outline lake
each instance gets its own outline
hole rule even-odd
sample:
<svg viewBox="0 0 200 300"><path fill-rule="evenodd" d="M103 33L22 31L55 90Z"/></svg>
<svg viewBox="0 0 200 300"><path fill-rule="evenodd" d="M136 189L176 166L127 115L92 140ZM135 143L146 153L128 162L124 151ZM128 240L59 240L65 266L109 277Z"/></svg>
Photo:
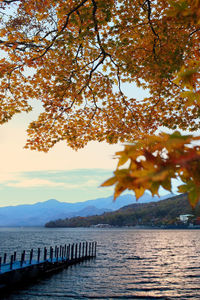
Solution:
<svg viewBox="0 0 200 300"><path fill-rule="evenodd" d="M81 299L193 299L200 299L200 230L144 230L125 228L78 228L74 229L64 228L59 229L41 228L0 228L0 256L5 252L12 254L16 249L19 257L22 250L38 249L38 247L51 246L69 243L74 243L82 241L97 241L97 255L96 259L88 261L82 263L68 268L20 291L14 293L6 298L8 300L46 300Z"/></svg>

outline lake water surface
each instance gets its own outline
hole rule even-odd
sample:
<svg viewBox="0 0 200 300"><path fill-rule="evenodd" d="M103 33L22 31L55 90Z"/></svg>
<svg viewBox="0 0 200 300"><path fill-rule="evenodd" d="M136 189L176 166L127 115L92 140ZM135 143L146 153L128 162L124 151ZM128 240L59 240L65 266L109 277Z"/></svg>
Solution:
<svg viewBox="0 0 200 300"><path fill-rule="evenodd" d="M97 258L68 268L48 278L6 297L9 300L46 300L81 299L194 299L200 299L200 230L154 230L118 229L89 229L70 229L26 228L0 228L0 256L5 252L11 254L17 250L19 257L22 250L36 249L40 247L80 242L81 241L97 241Z"/></svg>

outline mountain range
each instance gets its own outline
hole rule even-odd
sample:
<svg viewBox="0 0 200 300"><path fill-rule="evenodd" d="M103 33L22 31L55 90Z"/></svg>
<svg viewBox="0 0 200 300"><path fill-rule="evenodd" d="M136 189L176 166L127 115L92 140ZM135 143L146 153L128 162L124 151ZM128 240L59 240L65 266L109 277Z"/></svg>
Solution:
<svg viewBox="0 0 200 300"><path fill-rule="evenodd" d="M145 225L149 228L185 228L189 225L182 222L179 215L186 215L190 217L189 223L196 226L200 224L200 207L199 203L193 210L189 203L187 194L180 194L163 200L146 203L136 203L124 206L118 210L112 212L108 212L98 216L78 217L66 218L48 222L45 226L50 228L59 227L106 227L115 226L119 227L124 226L136 226L143 229Z"/></svg>
<svg viewBox="0 0 200 300"><path fill-rule="evenodd" d="M74 217L78 216L85 217L93 215L100 215L105 212L109 212L117 210L124 206L131 204L136 203L136 200L134 196L130 194L127 194L122 196L118 197L116 201L113 201L113 196L105 198L100 198L83 202L72 203L66 202L60 202L54 199L51 199L44 202L40 202L30 205L29 204L23 205L0 207L0 227L13 226L43 226L51 220ZM169 197L169 195L161 197L160 198L156 196L152 197L150 194L146 193L140 198L139 203L148 203L154 201L158 201L165 198Z"/></svg>

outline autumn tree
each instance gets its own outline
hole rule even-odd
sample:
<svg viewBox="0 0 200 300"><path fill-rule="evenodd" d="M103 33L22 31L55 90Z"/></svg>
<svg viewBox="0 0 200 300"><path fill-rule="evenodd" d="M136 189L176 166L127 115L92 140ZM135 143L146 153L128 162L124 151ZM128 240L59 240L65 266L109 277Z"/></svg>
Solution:
<svg viewBox="0 0 200 300"><path fill-rule="evenodd" d="M0 105L0 123L5 123L17 113L31 110L30 99L42 102L43 110L37 120L29 124L26 148L47 151L61 140L65 140L68 145L75 149L83 147L90 141L106 141L110 143L124 142L129 143L119 154L119 164L113 178L104 183L104 185L116 184L115 197L127 188L134 190L139 198L147 188L156 195L161 184L166 190L171 190L171 179L180 176L184 184L179 191L188 191L192 206L196 204L200 196L200 150L198 146L191 146L191 141L199 139L192 136L183 136L179 133L155 135L156 130L162 126L174 130L181 129L193 132L199 130L200 102L199 79L200 59L199 45L200 39L200 0L159 0L42 0L0 0L0 48L2 56L0 63ZM134 84L148 90L148 97L141 99L129 98L124 92L123 83ZM122 169L123 164L129 161L130 165Z"/></svg>

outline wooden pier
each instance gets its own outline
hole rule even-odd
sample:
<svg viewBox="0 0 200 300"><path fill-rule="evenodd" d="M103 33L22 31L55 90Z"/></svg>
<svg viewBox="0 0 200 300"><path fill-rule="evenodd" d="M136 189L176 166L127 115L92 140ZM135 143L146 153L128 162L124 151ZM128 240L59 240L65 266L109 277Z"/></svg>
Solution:
<svg viewBox="0 0 200 300"><path fill-rule="evenodd" d="M24 286L33 282L38 279L42 278L57 272L67 267L96 257L96 252L97 242L81 242L74 244L67 244L69 245L50 247L48 250L45 246L42 251L39 247L35 252L32 248L27 254L24 250L21 254L20 260L16 260L16 251L8 258L6 252L0 259L0 293L8 291Z"/></svg>

